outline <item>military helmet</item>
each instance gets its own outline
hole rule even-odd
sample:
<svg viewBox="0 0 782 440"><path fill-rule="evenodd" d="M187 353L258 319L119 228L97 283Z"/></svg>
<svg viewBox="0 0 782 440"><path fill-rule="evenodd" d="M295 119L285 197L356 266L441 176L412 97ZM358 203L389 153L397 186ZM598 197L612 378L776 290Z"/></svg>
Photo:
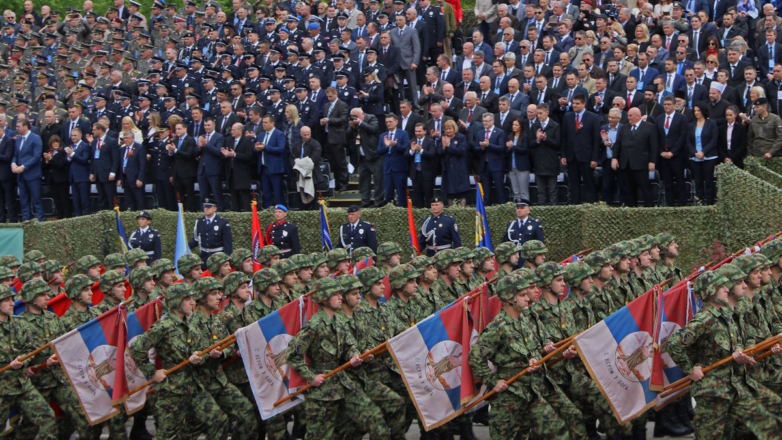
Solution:
<svg viewBox="0 0 782 440"><path fill-rule="evenodd" d="M77 299L80 295L81 291L88 287L91 287L93 283L88 276L81 274L76 274L65 282L65 291L68 298L72 299Z"/></svg>
<svg viewBox="0 0 782 440"><path fill-rule="evenodd" d="M91 255L86 255L81 257L75 262L74 266L76 271L80 273L86 274L89 269L97 265L99 265L102 263L95 256Z"/></svg>
<svg viewBox="0 0 782 440"><path fill-rule="evenodd" d="M351 252L351 258L354 263L369 257L373 258L377 257L376 256L375 252L370 248L366 246L362 246L355 249Z"/></svg>
<svg viewBox="0 0 782 440"><path fill-rule="evenodd" d="M190 287L185 283L179 283L173 285L166 290L164 301L165 306L169 309L175 309L179 307L184 300L188 297L192 297L192 292Z"/></svg>
<svg viewBox="0 0 782 440"><path fill-rule="evenodd" d="M43 270L40 264L34 261L30 261L23 264L18 268L17 275L19 279L22 283L26 283L28 281L36 274L43 274Z"/></svg>
<svg viewBox="0 0 782 440"><path fill-rule="evenodd" d="M540 284L540 280L538 276L535 271L528 267L523 267L514 271L513 273L517 273L522 275L530 286Z"/></svg>
<svg viewBox="0 0 782 440"><path fill-rule="evenodd" d="M151 266L153 270L153 274L155 278L161 278L162 274L168 271L173 271L176 269L172 261L166 258L162 258L155 261Z"/></svg>
<svg viewBox="0 0 782 440"><path fill-rule="evenodd" d="M756 253L752 255L758 262L759 263L761 268L766 268L773 265L772 261L770 260L764 255L760 253Z"/></svg>
<svg viewBox="0 0 782 440"><path fill-rule="evenodd" d="M263 264L269 262L273 256L281 255L281 251L277 246L273 245L266 245L259 250L258 255L258 259L259 263Z"/></svg>
<svg viewBox="0 0 782 440"><path fill-rule="evenodd" d="M658 234L654 237L655 239L655 243L662 249L667 248L674 240L675 242L675 237L669 232L663 232Z"/></svg>
<svg viewBox="0 0 782 440"><path fill-rule="evenodd" d="M269 286L275 283L279 283L283 275L278 273L275 269L266 268L262 268L253 275L252 279L252 283L254 291L258 292L265 293Z"/></svg>
<svg viewBox="0 0 782 440"><path fill-rule="evenodd" d="M17 258L13 255L5 255L1 257L0 258L0 265L4 266L5 267L11 268L20 266L21 264Z"/></svg>
<svg viewBox="0 0 782 440"><path fill-rule="evenodd" d="M473 259L477 266L482 264L485 260L494 256L493 252L487 248L483 247L478 247L473 250Z"/></svg>
<svg viewBox="0 0 782 440"><path fill-rule="evenodd" d="M207 260L207 268L212 275L216 275L219 271L220 267L226 262L227 262L231 259L226 253L222 252L216 252L210 256Z"/></svg>
<svg viewBox="0 0 782 440"><path fill-rule="evenodd" d="M638 247L637 250L637 254L639 255L645 251L650 251L656 244L654 237L648 234L638 237L635 241Z"/></svg>
<svg viewBox="0 0 782 440"><path fill-rule="evenodd" d="M389 274L389 284L392 289L402 289L409 280L416 279L419 275L418 271L410 264L400 264L400 265L392 269Z"/></svg>
<svg viewBox="0 0 782 440"><path fill-rule="evenodd" d="M529 287L529 282L524 276L518 273L512 273L503 277L496 283L494 291L502 301L512 301L515 297L517 292L526 288Z"/></svg>
<svg viewBox="0 0 782 440"><path fill-rule="evenodd" d="M544 254L548 253L548 250L544 243L538 240L530 240L521 245L521 257L527 260L531 260L536 256L540 254Z"/></svg>
<svg viewBox="0 0 782 440"><path fill-rule="evenodd" d="M0 281L11 279L15 278L15 274L13 272L10 268L4 266L0 266Z"/></svg>
<svg viewBox="0 0 782 440"><path fill-rule="evenodd" d="M401 249L399 245L394 242L388 241L380 244L377 249L377 254L378 260L382 262L387 259L394 254L401 253Z"/></svg>
<svg viewBox="0 0 782 440"><path fill-rule="evenodd" d="M699 298L704 301L717 294L719 287L726 286L729 282L727 278L715 271L709 271L700 275L695 282L694 289Z"/></svg>
<svg viewBox="0 0 782 440"><path fill-rule="evenodd" d="M297 271L308 267L312 268L312 262L309 256L305 254L298 254L290 257L289 260L295 264Z"/></svg>
<svg viewBox="0 0 782 440"><path fill-rule="evenodd" d="M603 266L610 263L610 261L607 257L604 252L600 251L593 251L585 257L583 261L595 270L595 273L597 273L601 270Z"/></svg>
<svg viewBox="0 0 782 440"><path fill-rule="evenodd" d="M149 266L143 266L138 268L134 269L130 272L129 279L130 286L134 289L138 289L148 280L154 278L155 271Z"/></svg>
<svg viewBox="0 0 782 440"><path fill-rule="evenodd" d="M13 298L15 294L15 292L9 287L5 285L0 285L0 301L4 300L7 298Z"/></svg>
<svg viewBox="0 0 782 440"><path fill-rule="evenodd" d="M418 272L419 276L423 274L428 266L432 265L432 259L424 255L420 255L412 259L408 264L412 265Z"/></svg>
<svg viewBox="0 0 782 440"><path fill-rule="evenodd" d="M26 303L30 303L39 295L45 294L47 296L51 294L51 290L48 284L44 281L40 279L33 279L24 283L21 290L21 297L22 301Z"/></svg>
<svg viewBox="0 0 782 440"><path fill-rule="evenodd" d="M450 265L459 261L454 254L455 251L451 249L447 249L437 252L432 258L432 262L435 267L438 271L443 271L447 269Z"/></svg>
<svg viewBox="0 0 782 440"><path fill-rule="evenodd" d="M282 278L287 274L291 272L295 272L297 269L296 263L289 259L281 259L272 265L272 268L276 271L278 275Z"/></svg>
<svg viewBox="0 0 782 440"><path fill-rule="evenodd" d="M463 263L474 258L474 253L469 248L465 247L458 247L460 248L455 249L455 253L460 262Z"/></svg>
<svg viewBox="0 0 782 440"><path fill-rule="evenodd" d="M369 266L358 272L358 277L363 286L368 290L376 283L384 278L385 274L383 270L375 266Z"/></svg>
<svg viewBox="0 0 782 440"><path fill-rule="evenodd" d="M564 270L564 280L566 284L572 287L578 287L582 280L595 274L597 272L589 265L581 260L567 265Z"/></svg>
<svg viewBox="0 0 782 440"><path fill-rule="evenodd" d="M223 285L213 277L203 277L197 280L196 280L192 287L193 299L197 301L207 296L211 291L216 290L223 290Z"/></svg>
<svg viewBox="0 0 782 440"><path fill-rule="evenodd" d="M564 269L559 263L553 262L547 262L537 267L536 274L540 280L543 286L550 286L554 278L565 273Z"/></svg>
<svg viewBox="0 0 782 440"><path fill-rule="evenodd" d="M29 262L37 262L42 259L46 258L42 251L36 250L31 250L26 253L25 253L23 257L23 261L24 263Z"/></svg>
<svg viewBox="0 0 782 440"><path fill-rule="evenodd" d="M642 251L643 250L640 250L639 244L637 239L632 239L624 242L625 245L627 249L628 255L630 257L638 257Z"/></svg>
<svg viewBox="0 0 782 440"><path fill-rule="evenodd" d="M772 265L777 265L780 257L782 257L782 239L774 239L763 245L760 252L768 258L772 263Z"/></svg>
<svg viewBox="0 0 782 440"><path fill-rule="evenodd" d="M223 279L223 289L225 294L229 296L235 293L242 284L250 282L248 276L242 272L232 272Z"/></svg>
<svg viewBox="0 0 782 440"><path fill-rule="evenodd" d="M324 301L328 301L330 297L336 294L341 294L342 290L340 286L333 278L326 277L320 279L315 282L313 287L315 291L312 296L313 301L320 303Z"/></svg>
<svg viewBox="0 0 782 440"><path fill-rule="evenodd" d="M519 248L516 242L505 242L495 247L495 256L499 264L502 264L508 262L513 254L519 253Z"/></svg>
<svg viewBox="0 0 782 440"><path fill-rule="evenodd" d="M177 268L179 273L183 276L191 271L197 267L201 267L202 263L201 259L198 255L192 254L186 254L177 259Z"/></svg>
<svg viewBox="0 0 782 440"><path fill-rule="evenodd" d="M110 270L115 268L127 266L127 261L124 255L117 253L111 253L106 256L103 263L106 270Z"/></svg>
<svg viewBox="0 0 782 440"><path fill-rule="evenodd" d="M349 274L339 276L337 280L344 293L347 293L352 290L357 289L361 290L363 287L363 285L359 278L355 275Z"/></svg>
<svg viewBox="0 0 782 440"><path fill-rule="evenodd" d="M748 275L740 269L738 265L731 264L725 264L719 267L716 271L721 275L727 279L726 287L731 289L738 283L744 280Z"/></svg>
<svg viewBox="0 0 782 440"><path fill-rule="evenodd" d="M121 283L126 280L125 272L120 270L109 270L100 276L99 281L99 287L102 292L107 293L115 284Z"/></svg>
<svg viewBox="0 0 782 440"><path fill-rule="evenodd" d="M605 257L609 260L610 264L614 266L618 266L621 259L625 257L629 257L629 251L627 247L624 242L619 242L611 245L607 247L603 250Z"/></svg>
<svg viewBox="0 0 782 440"><path fill-rule="evenodd" d="M125 259L128 266L134 266L137 262L142 261L146 261L149 257L144 250L139 248L135 248L128 251L125 255Z"/></svg>
<svg viewBox="0 0 782 440"><path fill-rule="evenodd" d="M350 258L347 252L344 248L334 248L328 252L327 256L328 262L328 267L331 269L335 269L341 261L349 261Z"/></svg>
<svg viewBox="0 0 782 440"><path fill-rule="evenodd" d="M251 258L253 255L251 251L245 248L238 248L233 251L230 256L230 260L232 267L236 270L241 270L243 262L248 258Z"/></svg>
<svg viewBox="0 0 782 440"><path fill-rule="evenodd" d="M318 267L322 264L327 263L328 261L327 255L321 252L315 252L308 255L311 262L311 267L312 265L313 269Z"/></svg>
<svg viewBox="0 0 782 440"><path fill-rule="evenodd" d="M56 260L48 260L43 263L42 267L43 275L44 280L48 282L51 280L55 273L63 269L63 266Z"/></svg>
<svg viewBox="0 0 782 440"><path fill-rule="evenodd" d="M738 257L734 258L731 264L737 267L748 276L753 271L757 269L761 269L763 266L763 261L755 257L761 254L753 254L751 255L742 255Z"/></svg>

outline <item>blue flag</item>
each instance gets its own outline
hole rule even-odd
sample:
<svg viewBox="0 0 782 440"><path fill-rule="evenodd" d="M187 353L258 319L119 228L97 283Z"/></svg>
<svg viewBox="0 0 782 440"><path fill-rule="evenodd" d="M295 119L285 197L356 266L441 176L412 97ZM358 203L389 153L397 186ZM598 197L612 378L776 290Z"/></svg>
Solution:
<svg viewBox="0 0 782 440"><path fill-rule="evenodd" d="M491 240L490 233L483 200L483 193L481 184L477 182L476 189L475 240L475 248L484 247L493 252L493 245Z"/></svg>
<svg viewBox="0 0 782 440"><path fill-rule="evenodd" d="M116 221L116 225L118 234L119 253L123 254L127 253L129 249L128 240L122 223L120 217L119 206L114 207Z"/></svg>
<svg viewBox="0 0 782 440"><path fill-rule="evenodd" d="M322 247L327 250L332 250L333 246L330 234L330 230L329 226L326 212L325 201L319 199L320 209L320 221L321 227Z"/></svg>
<svg viewBox="0 0 782 440"><path fill-rule="evenodd" d="M178 205L178 214L176 238L174 264L177 262L180 257L191 253L188 244L186 236L183 214L183 206L180 202ZM179 278L183 277L176 269L176 272Z"/></svg>

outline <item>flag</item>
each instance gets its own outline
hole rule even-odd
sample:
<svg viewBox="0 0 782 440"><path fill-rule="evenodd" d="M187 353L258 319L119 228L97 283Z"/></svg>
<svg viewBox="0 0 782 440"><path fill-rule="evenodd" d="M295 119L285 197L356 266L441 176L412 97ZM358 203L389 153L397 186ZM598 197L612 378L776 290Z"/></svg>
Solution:
<svg viewBox="0 0 782 440"><path fill-rule="evenodd" d="M62 317L69 308L72 300L68 298L66 294L63 292L50 299L47 305L47 310L55 314L59 317ZM21 315L26 309L26 304L20 300L16 300L14 303L14 315Z"/></svg>
<svg viewBox="0 0 782 440"><path fill-rule="evenodd" d="M574 262L579 261L578 255L576 254L575 254L570 257L558 263L564 267ZM563 292L560 296L559 300L563 300L569 295L570 291L570 288L571 287L567 286L566 287L563 291Z"/></svg>
<svg viewBox="0 0 782 440"><path fill-rule="evenodd" d="M272 404L303 386L307 384L289 365L286 353L288 345L301 329L309 317L305 311L309 308L313 310L318 306L310 307L311 297L303 296L253 323L236 331L237 342L261 417L265 420L282 413L304 401L304 395L299 395L276 407Z"/></svg>
<svg viewBox="0 0 782 440"><path fill-rule="evenodd" d="M385 275L382 280L384 291L384 296L378 300L378 301L382 303L388 301L391 297L393 293L393 291L390 285L389 275Z"/></svg>
<svg viewBox="0 0 782 440"><path fill-rule="evenodd" d="M257 201L253 200L252 205L252 237L251 242L253 258L253 271L255 272L261 269L262 267L258 260L258 256L260 249L264 247L264 240L262 231L259 220L257 209Z"/></svg>
<svg viewBox="0 0 782 440"><path fill-rule="evenodd" d="M409 393L417 410L419 418L427 431L442 425L464 412L462 408L481 395L475 392L473 384L466 384L464 378L472 376L467 359L468 350L472 329L467 318L466 305L454 303L388 341L389 351L399 367Z"/></svg>
<svg viewBox="0 0 782 440"><path fill-rule="evenodd" d="M144 406L146 393L142 391L128 397L128 390L142 384L147 380L136 366L131 357L126 355L127 345L144 332L157 320L161 309L161 304L159 298L128 315L124 306L114 308L107 312L52 341L52 346L76 394L90 424L94 426L118 414L119 410L113 405L124 402L129 415L138 410Z"/></svg>
<svg viewBox="0 0 782 440"><path fill-rule="evenodd" d="M462 367L462 404L466 404L478 395L482 395L486 391L485 387L478 389L475 388L475 381L471 369L468 364L468 357L471 346L478 338L480 334L486 327L498 314L502 307L501 303L496 295L490 297L487 283L482 285L467 294L467 296L464 300L468 313L468 325L464 327L464 331L469 331L469 334L463 334L463 340L466 338L467 343L462 342L462 346L467 346L467 350L463 354L463 363L467 365Z"/></svg>
<svg viewBox="0 0 782 440"><path fill-rule="evenodd" d="M414 258L421 255L421 250L418 242L415 223L412 209L413 209L411 200L408 196L407 201L407 210L408 224L410 244L413 251L412 258Z"/></svg>
<svg viewBox="0 0 782 440"><path fill-rule="evenodd" d="M114 208L116 224L118 235L119 253L123 254L127 253L129 249L128 240L122 223L120 217L120 212L119 208L116 204Z"/></svg>
<svg viewBox="0 0 782 440"><path fill-rule="evenodd" d="M175 248L174 262L175 266L180 257L190 253L190 248L189 248L186 236L183 214L183 206L180 202L178 205L178 213ZM176 268L176 273L178 278L182 278L182 276Z"/></svg>
<svg viewBox="0 0 782 440"><path fill-rule="evenodd" d="M476 202L475 225L475 248L482 247L487 248L493 252L493 248L483 200L483 192L481 183L477 183L476 188Z"/></svg>
<svg viewBox="0 0 782 440"><path fill-rule="evenodd" d="M321 232L322 248L326 250L332 250L333 248L327 216L326 212L326 208L325 201L319 199L320 211L320 218Z"/></svg>
<svg viewBox="0 0 782 440"><path fill-rule="evenodd" d="M608 401L618 421L622 423L632 419L655 405L657 398L657 393L650 389L652 366L656 292L660 286L652 289L575 338L576 346L580 356L592 378Z"/></svg>
<svg viewBox="0 0 782 440"><path fill-rule="evenodd" d="M363 259L358 261L353 265L352 269L349 269L349 273L356 275L362 270L367 267L374 266L374 260L370 257L366 257Z"/></svg>

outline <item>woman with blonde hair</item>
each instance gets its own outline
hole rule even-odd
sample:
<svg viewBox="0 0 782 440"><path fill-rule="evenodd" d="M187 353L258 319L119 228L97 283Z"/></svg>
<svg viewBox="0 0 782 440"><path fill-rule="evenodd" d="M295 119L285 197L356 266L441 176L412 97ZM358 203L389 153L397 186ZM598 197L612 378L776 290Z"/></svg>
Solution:
<svg viewBox="0 0 782 440"><path fill-rule="evenodd" d="M610 27L611 31L612 47L619 45L626 45L627 41L626 34L620 22L613 22Z"/></svg>
<svg viewBox="0 0 782 440"><path fill-rule="evenodd" d="M134 134L135 142L141 144L144 140L144 136L140 129L136 125L132 117L128 116L122 117L121 128L122 132L130 131Z"/></svg>
<svg viewBox="0 0 782 440"><path fill-rule="evenodd" d="M298 109L295 104L290 104L285 107L285 128L284 132L289 148L294 145L296 145L301 142L300 131L303 124L300 119ZM291 166L293 165L293 161L296 157L291 157Z"/></svg>
<svg viewBox="0 0 782 440"><path fill-rule="evenodd" d="M644 24L638 24L635 29L635 37L633 41L638 47L638 51L645 52L647 47L650 45L650 38L649 31L648 27ZM628 49L629 52L629 46Z"/></svg>
<svg viewBox="0 0 782 440"><path fill-rule="evenodd" d="M706 59L706 68L704 71L705 76L712 80L716 80L717 73L719 69L718 58L716 55L709 55Z"/></svg>

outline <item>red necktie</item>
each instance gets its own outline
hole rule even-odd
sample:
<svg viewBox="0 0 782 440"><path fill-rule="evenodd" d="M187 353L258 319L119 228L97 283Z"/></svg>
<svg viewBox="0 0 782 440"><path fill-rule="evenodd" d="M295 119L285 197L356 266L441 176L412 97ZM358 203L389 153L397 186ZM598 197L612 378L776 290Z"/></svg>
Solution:
<svg viewBox="0 0 782 440"><path fill-rule="evenodd" d="M575 122L577 132L579 129L580 131L580 119L578 114L575 114Z"/></svg>
<svg viewBox="0 0 782 440"><path fill-rule="evenodd" d="M667 116L666 119L665 129L669 129L670 127L670 116Z"/></svg>
<svg viewBox="0 0 782 440"><path fill-rule="evenodd" d="M629 92L628 95L626 105L626 109L629 109L631 104L632 92Z"/></svg>
<svg viewBox="0 0 782 440"><path fill-rule="evenodd" d="M473 112L472 108L471 110L470 108L468 118L468 123L470 123L472 118Z"/></svg>
<svg viewBox="0 0 782 440"><path fill-rule="evenodd" d="M97 150L100 151L101 149L101 141L100 137L97 141Z"/></svg>

